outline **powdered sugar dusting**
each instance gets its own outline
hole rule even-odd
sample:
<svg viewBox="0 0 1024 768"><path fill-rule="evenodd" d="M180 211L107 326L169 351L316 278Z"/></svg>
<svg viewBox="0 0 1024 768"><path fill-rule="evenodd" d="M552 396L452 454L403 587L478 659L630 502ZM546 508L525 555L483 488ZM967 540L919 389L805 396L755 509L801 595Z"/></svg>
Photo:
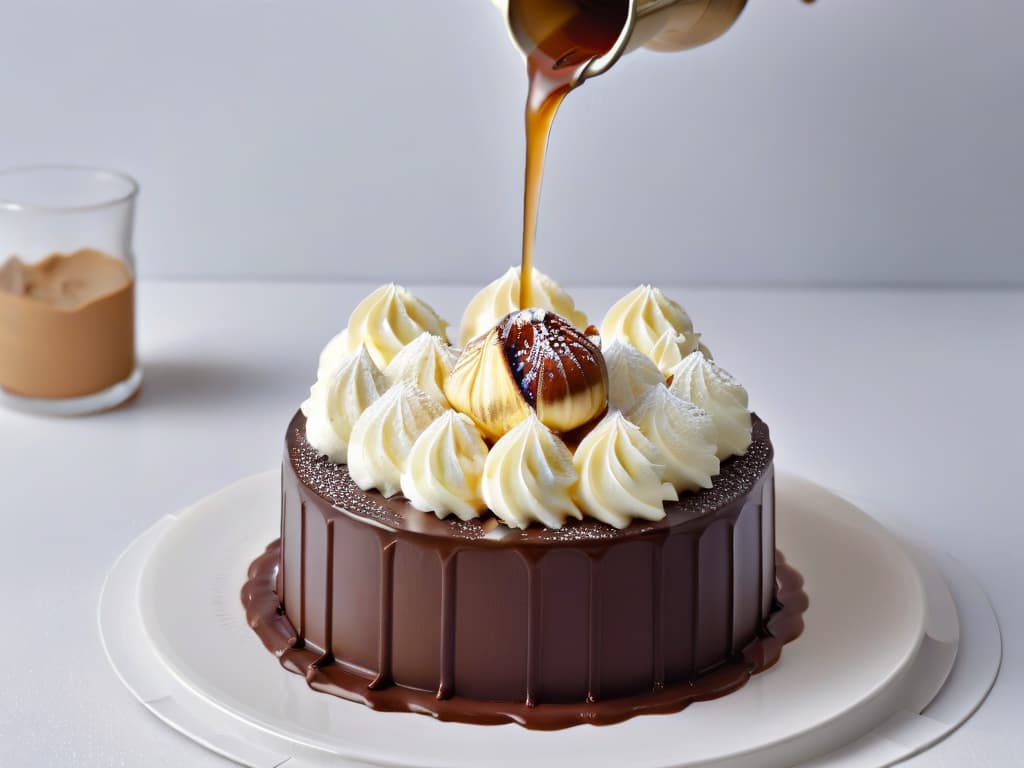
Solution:
<svg viewBox="0 0 1024 768"><path fill-rule="evenodd" d="M289 431L287 442L289 459L300 481L310 489L338 508L400 530L433 530L439 534L467 540L487 539L550 542L597 542L664 529L684 521L718 511L741 498L760 480L771 463L773 454L767 425L755 418L751 445L744 455L730 458L722 463L721 473L713 478L713 488L681 494L680 501L666 504L667 517L660 522L638 521L621 531L591 518L567 520L564 526L557 530L534 526L525 530L509 529L487 511L477 520L462 521L452 516L441 521L433 515L415 510L400 497L385 500L379 493L362 491L351 478L345 465L333 464L318 455L305 439L302 418L297 418Z"/></svg>

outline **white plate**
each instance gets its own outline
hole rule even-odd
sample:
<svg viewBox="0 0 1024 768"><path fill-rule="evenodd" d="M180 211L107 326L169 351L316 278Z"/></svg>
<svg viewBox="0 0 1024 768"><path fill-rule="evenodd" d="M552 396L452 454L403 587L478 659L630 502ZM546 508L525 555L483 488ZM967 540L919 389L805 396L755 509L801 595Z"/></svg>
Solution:
<svg viewBox="0 0 1024 768"><path fill-rule="evenodd" d="M804 635L784 649L782 661L737 692L717 700L696 704L676 715L638 717L616 726L583 726L555 732L531 732L514 725L486 727L437 722L421 715L382 713L309 690L301 678L283 670L246 625L238 595L249 564L277 534L279 522L279 477L275 471L241 482L181 513L132 547L111 576L101 606L101 623L111 661L135 694L165 720L202 743L248 765L273 766L290 757L289 767L343 758L406 766L556 766L584 763L595 768L629 765L638 768L703 765L754 766L791 765L823 755L891 723L894 713L918 714L940 689L953 664L959 639L956 608L943 580L930 568L922 572L900 544L866 514L813 484L783 474L778 480L778 541L788 560L805 576L810 602Z"/></svg>

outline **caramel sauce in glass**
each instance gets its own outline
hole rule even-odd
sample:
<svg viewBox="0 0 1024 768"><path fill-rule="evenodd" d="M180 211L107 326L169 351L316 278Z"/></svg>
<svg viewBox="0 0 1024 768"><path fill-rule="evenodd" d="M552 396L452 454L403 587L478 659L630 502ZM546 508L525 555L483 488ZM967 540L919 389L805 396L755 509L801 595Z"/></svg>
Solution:
<svg viewBox="0 0 1024 768"><path fill-rule="evenodd" d="M122 261L97 250L83 249L70 254L54 254L35 264L24 264L14 256L0 267L0 388L14 395L35 398L58 399L81 397L97 393L127 379L135 367L134 304L135 284L130 268Z"/></svg>

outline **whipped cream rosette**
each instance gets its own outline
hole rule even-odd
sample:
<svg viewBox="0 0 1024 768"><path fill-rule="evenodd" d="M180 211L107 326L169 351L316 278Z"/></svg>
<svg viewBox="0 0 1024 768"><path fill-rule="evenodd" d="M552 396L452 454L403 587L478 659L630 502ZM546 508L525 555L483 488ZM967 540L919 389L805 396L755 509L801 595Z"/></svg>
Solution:
<svg viewBox="0 0 1024 768"><path fill-rule="evenodd" d="M723 460L728 457L745 453L751 442L752 419L748 406L748 396L746 391L733 376L697 351L688 356L672 369L670 390L682 398L695 404L708 413L716 428L717 452L718 458Z"/></svg>
<svg viewBox="0 0 1024 768"><path fill-rule="evenodd" d="M370 357L365 347L360 345L357 351L342 359L337 368L323 374L311 388L309 397L302 405L301 409L306 418L306 437L311 446L334 463L343 463L347 460L348 446L353 425L360 415L385 392L388 386L385 377Z"/></svg>
<svg viewBox="0 0 1024 768"><path fill-rule="evenodd" d="M398 352L384 371L384 375L389 385L400 383L410 383L447 405L444 388L459 355L457 351L452 349L441 337L425 331Z"/></svg>
<svg viewBox="0 0 1024 768"><path fill-rule="evenodd" d="M664 374L691 352L701 349L700 335L694 331L691 319L680 305L668 297L659 289L650 285L641 285L616 302L609 310L601 324L601 336L605 344L618 340L626 341L653 361Z"/></svg>
<svg viewBox="0 0 1024 768"><path fill-rule="evenodd" d="M617 339L608 344L603 352L608 373L609 386L608 397L610 407L618 409L625 413L631 410L652 386L663 386L666 382L665 377L651 359L641 353L627 341Z"/></svg>
<svg viewBox="0 0 1024 768"><path fill-rule="evenodd" d="M656 366L665 375L687 355L694 349L700 349L699 334L680 335L672 331L665 331L654 344L647 353L649 358Z"/></svg>
<svg viewBox="0 0 1024 768"><path fill-rule="evenodd" d="M401 286L392 283L378 288L360 302L350 316L347 327L327 343L320 355L318 375L337 366L341 359L355 351L360 345L364 345L377 366L383 370L403 347L425 332L438 336L442 341L447 342L446 330L448 323L440 317L432 307Z"/></svg>
<svg viewBox="0 0 1024 768"><path fill-rule="evenodd" d="M627 416L659 450L665 463L665 478L679 492L712 487L712 477L719 473L720 463L716 453L716 436L714 423L709 415L694 404L676 396L662 385L650 389Z"/></svg>
<svg viewBox="0 0 1024 768"><path fill-rule="evenodd" d="M482 478L489 449L472 421L463 414L448 410L433 421L416 440L409 453L401 479L401 490L415 508L428 512L433 512L441 519L453 514L465 521L478 517L486 508L482 490Z"/></svg>
<svg viewBox="0 0 1024 768"><path fill-rule="evenodd" d="M376 489L386 497L396 494L401 489L401 478L407 459L416 440L445 409L436 399L411 384L403 383L392 387L362 413L353 426L348 449L348 469L353 481L364 490Z"/></svg>
<svg viewBox="0 0 1024 768"><path fill-rule="evenodd" d="M678 495L670 483L664 482L665 466L659 449L619 412L615 411L606 416L579 444L572 459L580 478L573 490L573 498L583 513L619 529L627 527L634 519L659 520L665 517L664 501L678 501Z"/></svg>
<svg viewBox="0 0 1024 768"><path fill-rule="evenodd" d="M506 273L476 294L467 307L461 321L460 342L463 347L479 336L491 330L502 318L515 311L522 309L519 304L521 280L521 271L519 267L511 267ZM535 307L548 310L562 317L579 329L584 329L589 324L586 315L577 309L571 296L556 282L546 275L534 269L532 273L533 296Z"/></svg>
<svg viewBox="0 0 1024 768"><path fill-rule="evenodd" d="M525 528L535 521L551 529L560 529L568 518L581 518L582 514L573 501L571 492L578 479L571 452L564 442L539 420L536 414L532 413L494 444L486 459L482 483L484 501L493 513L510 527Z"/></svg>

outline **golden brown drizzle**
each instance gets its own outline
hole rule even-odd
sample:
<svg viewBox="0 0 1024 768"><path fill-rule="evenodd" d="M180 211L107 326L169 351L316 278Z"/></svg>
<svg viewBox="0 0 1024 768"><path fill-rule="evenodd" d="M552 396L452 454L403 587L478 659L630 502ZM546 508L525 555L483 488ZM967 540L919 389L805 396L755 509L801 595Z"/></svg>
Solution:
<svg viewBox="0 0 1024 768"><path fill-rule="evenodd" d="M541 187L551 126L560 104L569 92L580 85L585 71L591 62L612 50L628 19L629 0L516 0L510 7L509 21L518 42L535 41L534 49L526 51L529 87L526 108L526 157L520 293L519 299L520 309L533 308L532 273ZM724 14L716 33L700 42L706 42L728 28L743 7L710 6L705 17L713 27L712 14ZM815 0L802 0L808 5Z"/></svg>
<svg viewBox="0 0 1024 768"><path fill-rule="evenodd" d="M520 309L533 307L532 272L540 194L550 129L559 105L569 92L580 84L580 76L591 61L611 50L627 19L628 3L624 0L546 0L542 2L521 2L513 7L511 22L521 35L538 41L535 48L527 53L529 87L526 108L526 163L520 297Z"/></svg>

